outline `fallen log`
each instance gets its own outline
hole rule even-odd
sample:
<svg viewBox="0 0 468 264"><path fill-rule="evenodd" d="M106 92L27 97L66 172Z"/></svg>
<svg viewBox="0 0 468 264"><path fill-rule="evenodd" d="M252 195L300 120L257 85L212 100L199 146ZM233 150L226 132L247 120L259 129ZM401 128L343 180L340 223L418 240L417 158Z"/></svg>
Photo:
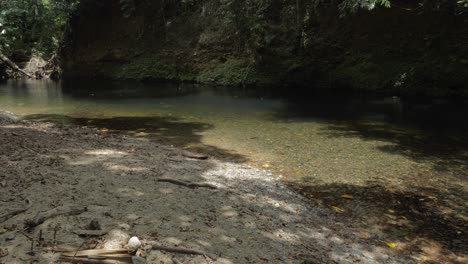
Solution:
<svg viewBox="0 0 468 264"><path fill-rule="evenodd" d="M170 247L161 246L153 243L150 243L152 251L153 250L165 251L167 252L184 254L195 255L201 255L209 258L215 261L217 260L217 256L213 254L204 252L202 251L195 250L193 249Z"/></svg>
<svg viewBox="0 0 468 264"><path fill-rule="evenodd" d="M203 188L201 187L212 189L217 189L217 186L207 183L196 183L184 181L177 180L173 179L166 178L162 178L157 180L160 182L166 182L170 183L187 187L192 188Z"/></svg>
<svg viewBox="0 0 468 264"><path fill-rule="evenodd" d="M4 54L0 53L0 60L4 62L11 68L14 70L19 72L25 75L30 78L34 78L33 77L32 75L28 73L23 70L13 62L7 57Z"/></svg>
<svg viewBox="0 0 468 264"><path fill-rule="evenodd" d="M78 215L88 210L86 209L88 208L74 205L70 205L68 206L61 206L50 210L45 212L39 212L33 219L29 219L25 221L27 228L31 229L45 222L47 219L62 215Z"/></svg>

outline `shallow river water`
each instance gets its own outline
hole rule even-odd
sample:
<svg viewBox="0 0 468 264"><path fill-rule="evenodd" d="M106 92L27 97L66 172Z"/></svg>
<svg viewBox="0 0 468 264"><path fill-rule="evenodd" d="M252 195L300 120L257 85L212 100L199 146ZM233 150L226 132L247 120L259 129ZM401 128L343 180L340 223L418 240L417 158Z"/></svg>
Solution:
<svg viewBox="0 0 468 264"><path fill-rule="evenodd" d="M360 185L381 179L394 179L396 184L410 174L443 171L456 175L467 172L467 110L463 103L457 105L444 101L404 102L397 97L367 98L317 95L297 96L270 93L264 90L236 89L184 84L153 84L102 82L57 83L48 81L12 81L0 84L0 109L11 111L25 119L49 121L99 128L103 132L122 132L141 137L147 137L156 141L206 153L232 162L245 163L270 170L277 176L282 176L290 180L313 184L330 183L342 183Z"/></svg>

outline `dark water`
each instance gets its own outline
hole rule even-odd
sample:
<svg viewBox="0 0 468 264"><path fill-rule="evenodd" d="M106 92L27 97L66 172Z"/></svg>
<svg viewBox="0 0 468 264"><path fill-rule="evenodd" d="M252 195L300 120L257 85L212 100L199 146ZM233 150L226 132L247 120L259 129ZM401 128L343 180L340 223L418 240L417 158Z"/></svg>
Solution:
<svg viewBox="0 0 468 264"><path fill-rule="evenodd" d="M455 103L441 100L425 100L409 102L396 97L377 98L316 94L298 95L290 91L272 92L267 89L242 89L182 84L154 84L103 82L86 82L58 83L46 81L13 81L0 84L0 109L11 111L27 119L97 127L104 131L125 133L210 154L234 162L248 162L297 179L328 182L343 181L361 183L376 175L400 175L415 169L440 169L451 170L452 166L465 171L468 130L467 107L464 102Z"/></svg>

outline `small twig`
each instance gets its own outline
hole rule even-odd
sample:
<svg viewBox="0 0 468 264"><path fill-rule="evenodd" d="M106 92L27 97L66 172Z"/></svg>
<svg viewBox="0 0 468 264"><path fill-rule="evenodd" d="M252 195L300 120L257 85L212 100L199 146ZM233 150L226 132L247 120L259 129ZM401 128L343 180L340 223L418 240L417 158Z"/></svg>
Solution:
<svg viewBox="0 0 468 264"><path fill-rule="evenodd" d="M176 258L174 258L176 257L172 258L172 261L176 264L184 264Z"/></svg>
<svg viewBox="0 0 468 264"><path fill-rule="evenodd" d="M39 233L38 246L41 246L43 238L42 237L42 229L38 231L40 232Z"/></svg>
<svg viewBox="0 0 468 264"><path fill-rule="evenodd" d="M56 243L56 239L57 229L54 229L53 238L53 247L55 247Z"/></svg>
<svg viewBox="0 0 468 264"><path fill-rule="evenodd" d="M214 185L207 183L195 183L184 181L177 180L173 179L165 178L161 178L163 179L158 179L159 182L166 182L170 183L187 187L192 188L199 188L203 187L211 189L217 189L218 187Z"/></svg>
<svg viewBox="0 0 468 264"><path fill-rule="evenodd" d="M38 154L42 154L40 153L39 152L32 149L23 145L20 146L23 147L25 149Z"/></svg>
<svg viewBox="0 0 468 264"><path fill-rule="evenodd" d="M19 233L25 236L25 237L31 241L35 240L32 238L34 237L32 237L27 234L22 230L18 231L17 232Z"/></svg>
<svg viewBox="0 0 468 264"><path fill-rule="evenodd" d="M34 251L34 238L32 239L31 240L30 252L26 253L32 256L35 254Z"/></svg>
<svg viewBox="0 0 468 264"><path fill-rule="evenodd" d="M86 240L84 241L83 242L78 248L75 252L72 258L72 262L74 260L77 254L81 248L86 242Z"/></svg>

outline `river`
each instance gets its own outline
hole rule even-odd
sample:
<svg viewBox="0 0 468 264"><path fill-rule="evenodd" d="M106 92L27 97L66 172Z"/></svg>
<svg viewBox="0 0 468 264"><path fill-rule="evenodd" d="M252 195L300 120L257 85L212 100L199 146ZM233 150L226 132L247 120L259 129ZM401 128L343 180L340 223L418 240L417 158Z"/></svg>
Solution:
<svg viewBox="0 0 468 264"><path fill-rule="evenodd" d="M451 174L466 174L468 161L467 146L468 128L466 104L455 105L451 102L440 100L421 100L417 102L406 102L397 97L375 97L371 98L309 94L305 96L269 92L265 89L228 88L187 84L145 84L133 82L72 82L32 81L10 81L0 84L0 109L11 111L25 119L95 127L106 133L124 133L208 154L215 157L238 163L243 163L272 171L275 176L307 184L326 184L337 183L364 185L374 181L384 181L391 179L396 184L403 182L410 175L447 171Z"/></svg>

